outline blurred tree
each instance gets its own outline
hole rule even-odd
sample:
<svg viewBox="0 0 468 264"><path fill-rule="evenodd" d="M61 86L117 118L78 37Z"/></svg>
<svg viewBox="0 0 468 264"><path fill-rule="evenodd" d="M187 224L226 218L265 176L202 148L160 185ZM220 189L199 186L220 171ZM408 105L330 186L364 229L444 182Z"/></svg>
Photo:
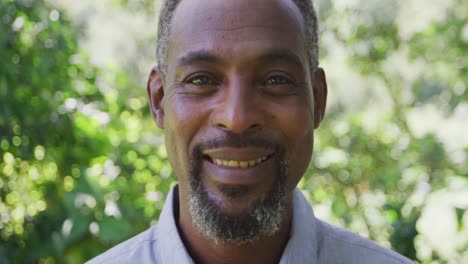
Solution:
<svg viewBox="0 0 468 264"><path fill-rule="evenodd" d="M323 127L318 132L318 142L313 162L318 169L312 167L302 186L316 203L331 204L331 213L341 224L383 243L390 242L393 248L408 257L426 263L462 263L468 261L468 239L461 239L468 234L467 226L459 227L451 224L444 227L454 238L444 253L440 246L448 241L431 241L427 239L435 230L422 230L428 220L436 227L439 219L423 219L422 215L432 207L429 198L440 190L456 190L467 195L468 171L467 144L461 142L456 148L450 147L439 131L449 135L453 133L446 125L449 121L436 124L437 129L421 133L416 130L418 124L432 117L411 114L424 105L437 105L445 114L445 120L455 116L457 111L464 111L465 116L461 119L468 123L466 108L468 95L466 91L468 62L466 55L468 48L468 5L463 1L452 1L443 12L436 13L444 19L434 20L408 35L403 33L412 25L397 21L402 9L409 8L402 1L390 0L382 2L372 1L360 1L344 4L340 1L323 1L321 12L326 29L333 32L325 37L345 44L348 56L343 58L353 70L371 82L362 94L370 95L360 101L360 108L357 112L343 114L343 107L338 104L330 107ZM468 204L459 199L447 205L447 210L458 211L458 222L466 222ZM328 54L333 51L325 43L325 62ZM450 187L454 182L465 184L456 189ZM424 10L429 3L421 2L418 8ZM384 95L384 100L377 98Z"/></svg>
<svg viewBox="0 0 468 264"><path fill-rule="evenodd" d="M0 11L0 59L4 62L0 66L0 155L2 159L0 166L0 263L81 263L116 243L147 228L160 212L164 196L173 180L169 179L171 172L159 136L149 136L138 142L146 128L155 129L146 109L144 94L120 69L105 72L90 65L86 54L78 48L79 29L72 25L64 12L50 7L43 1L15 1L1 0Z"/></svg>

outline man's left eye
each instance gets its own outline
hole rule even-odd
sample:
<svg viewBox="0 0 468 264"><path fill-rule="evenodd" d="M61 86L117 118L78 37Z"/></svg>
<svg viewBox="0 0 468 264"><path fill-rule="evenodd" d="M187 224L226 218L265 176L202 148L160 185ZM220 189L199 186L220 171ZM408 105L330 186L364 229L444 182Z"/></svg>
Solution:
<svg viewBox="0 0 468 264"><path fill-rule="evenodd" d="M276 75L277 76L272 76L267 79L265 83L267 85L276 85L289 84L293 82L291 80L287 78L282 76Z"/></svg>
<svg viewBox="0 0 468 264"><path fill-rule="evenodd" d="M295 79L285 73L275 73L267 76L264 81L262 85L263 87L263 91L267 94L275 96L288 96L292 95L297 94L298 91Z"/></svg>

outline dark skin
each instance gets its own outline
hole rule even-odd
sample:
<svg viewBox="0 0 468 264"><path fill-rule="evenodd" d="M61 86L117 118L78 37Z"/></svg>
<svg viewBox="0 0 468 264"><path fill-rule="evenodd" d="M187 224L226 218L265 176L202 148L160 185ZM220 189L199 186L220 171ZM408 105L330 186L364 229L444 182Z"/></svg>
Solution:
<svg viewBox="0 0 468 264"><path fill-rule="evenodd" d="M167 63L168 69L165 75L156 67L152 70L148 82L148 93L152 115L159 127L164 129L169 160L178 178L179 186L179 209L178 228L188 252L197 263L278 263L288 240L292 215L292 193L307 168L311 158L313 146L313 130L319 126L325 111L327 89L324 71L318 68L311 77L304 37L304 22L300 12L292 0L244 0L228 1L206 0L202 7L198 0L184 0L178 5L172 21ZM189 208L190 193L189 174L191 154L194 147L205 140L220 138L230 134L244 135L255 134L284 147L289 164L285 186L288 196L288 207L286 216L277 232L272 236L250 243L240 244L214 241L203 236L193 224ZM222 147L203 149L204 159L200 178L210 197L228 215L238 215L246 212L252 203L261 199L271 191L276 167L273 158L276 154L272 149L255 146L245 146L241 148ZM228 197L220 190L219 185L246 186L247 192L236 198ZM261 164L249 167L238 167L257 159L264 159ZM216 164L215 160L232 161L230 165Z"/></svg>

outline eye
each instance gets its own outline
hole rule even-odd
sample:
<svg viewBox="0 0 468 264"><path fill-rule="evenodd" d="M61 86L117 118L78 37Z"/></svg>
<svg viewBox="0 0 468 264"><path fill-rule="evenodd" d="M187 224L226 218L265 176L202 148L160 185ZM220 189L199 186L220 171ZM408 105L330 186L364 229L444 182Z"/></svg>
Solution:
<svg viewBox="0 0 468 264"><path fill-rule="evenodd" d="M268 78L265 83L267 85L278 85L291 84L292 82L291 80L285 77L279 75L275 75Z"/></svg>
<svg viewBox="0 0 468 264"><path fill-rule="evenodd" d="M214 80L210 77L206 75L198 75L193 77L187 80L187 83L192 84L198 86L208 85L212 85L214 84Z"/></svg>
<svg viewBox="0 0 468 264"><path fill-rule="evenodd" d="M216 77L209 73L200 72L189 76L182 82L183 91L182 89L181 92L187 95L201 96L205 96L210 95L214 93L218 90L220 83Z"/></svg>
<svg viewBox="0 0 468 264"><path fill-rule="evenodd" d="M265 93L275 96L287 96L296 94L297 92L295 79L285 74L281 73L276 73L267 76L264 80L263 85L263 89Z"/></svg>

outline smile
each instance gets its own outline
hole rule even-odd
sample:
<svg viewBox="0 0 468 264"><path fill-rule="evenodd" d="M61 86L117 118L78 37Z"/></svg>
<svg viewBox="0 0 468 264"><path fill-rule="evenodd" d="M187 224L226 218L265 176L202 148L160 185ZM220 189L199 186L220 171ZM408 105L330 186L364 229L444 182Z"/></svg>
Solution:
<svg viewBox="0 0 468 264"><path fill-rule="evenodd" d="M250 186L271 181L271 176L274 172L276 168L274 161L275 154L274 150L260 147L244 147L240 148L230 147L221 147L223 148L208 149L204 150L202 154L205 162L203 168L204 173L214 184L233 185L250 185Z"/></svg>
<svg viewBox="0 0 468 264"><path fill-rule="evenodd" d="M270 149L258 148L254 147L238 148L227 148L220 148L216 149L206 150L203 154L206 160L215 165L227 168L240 168L242 169L254 167L262 164L273 156L274 152Z"/></svg>
<svg viewBox="0 0 468 264"><path fill-rule="evenodd" d="M252 167L258 165L262 163L268 159L268 157L263 157L261 158L252 160L244 161L231 160L215 159L212 161L217 165L218 165L236 168L245 168Z"/></svg>

